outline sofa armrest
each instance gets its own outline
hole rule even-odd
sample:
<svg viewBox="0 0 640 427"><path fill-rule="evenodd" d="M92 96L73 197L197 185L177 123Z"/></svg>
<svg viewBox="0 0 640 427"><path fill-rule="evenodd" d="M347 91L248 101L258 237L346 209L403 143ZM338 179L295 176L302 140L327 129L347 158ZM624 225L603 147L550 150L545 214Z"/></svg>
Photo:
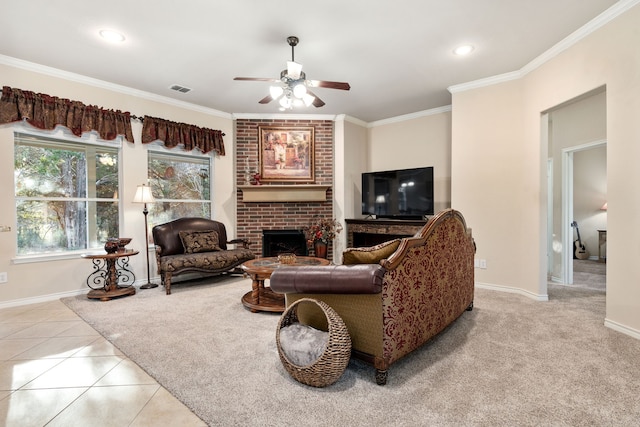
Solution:
<svg viewBox="0 0 640 427"><path fill-rule="evenodd" d="M247 239L235 239L225 242L228 244L242 244L243 248L248 249L250 244L250 241Z"/></svg>
<svg viewBox="0 0 640 427"><path fill-rule="evenodd" d="M384 275L386 271L383 267L377 264L360 264L356 265L310 266L281 266L274 271L270 278L270 286L273 291L280 293L313 293L336 294L375 294L381 292Z"/></svg>

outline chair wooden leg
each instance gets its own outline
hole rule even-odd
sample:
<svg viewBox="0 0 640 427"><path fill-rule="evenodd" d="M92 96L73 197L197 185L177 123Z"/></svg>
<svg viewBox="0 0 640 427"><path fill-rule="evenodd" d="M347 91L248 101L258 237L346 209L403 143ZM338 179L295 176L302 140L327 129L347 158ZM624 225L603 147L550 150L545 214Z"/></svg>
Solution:
<svg viewBox="0 0 640 427"><path fill-rule="evenodd" d="M376 381L377 385L385 385L387 382L388 372L389 371L385 370L376 369Z"/></svg>
<svg viewBox="0 0 640 427"><path fill-rule="evenodd" d="M165 278L164 282L166 293L166 295L170 295L171 293L171 273L165 273Z"/></svg>

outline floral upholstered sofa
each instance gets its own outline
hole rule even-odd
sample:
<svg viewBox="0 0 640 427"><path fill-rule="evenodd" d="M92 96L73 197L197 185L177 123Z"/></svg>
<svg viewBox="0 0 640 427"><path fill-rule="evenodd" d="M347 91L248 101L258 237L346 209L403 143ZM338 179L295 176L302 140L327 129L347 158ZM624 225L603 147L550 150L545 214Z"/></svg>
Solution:
<svg viewBox="0 0 640 427"><path fill-rule="evenodd" d="M192 217L183 217L164 224L154 226L152 231L156 252L157 268L167 295L171 294L171 280L173 276L188 272L195 272L219 274L231 271L246 261L256 257L249 248L249 241L242 239L227 241L226 228L222 223L211 219ZM226 246L231 244L243 246L231 249Z"/></svg>
<svg viewBox="0 0 640 427"><path fill-rule="evenodd" d="M272 275L269 283L273 291L285 294L287 307L300 298L311 298L324 301L338 313L345 323L352 339L352 355L374 365L376 369L376 382L381 385L387 382L387 370L391 364L416 349L442 331L462 314L473 307L474 291L474 265L475 243L461 213L451 209L436 213L414 237L398 239L367 248L349 248L343 254L343 264L329 267L280 267ZM311 304L298 306L297 314L300 322L327 331L326 317Z"/></svg>

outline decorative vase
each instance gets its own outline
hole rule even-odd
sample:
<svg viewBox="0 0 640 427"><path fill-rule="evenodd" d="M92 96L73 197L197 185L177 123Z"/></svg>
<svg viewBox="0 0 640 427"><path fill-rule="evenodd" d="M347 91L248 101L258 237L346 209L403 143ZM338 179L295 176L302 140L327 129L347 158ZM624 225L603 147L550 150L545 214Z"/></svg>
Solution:
<svg viewBox="0 0 640 427"><path fill-rule="evenodd" d="M125 252L126 250L126 245L127 245L131 242L132 238L118 238L118 252Z"/></svg>
<svg viewBox="0 0 640 427"><path fill-rule="evenodd" d="M115 253L118 249L119 243L119 239L117 238L109 238L106 242L104 248L107 253Z"/></svg>
<svg viewBox="0 0 640 427"><path fill-rule="evenodd" d="M327 257L327 247L329 246L325 243L321 241L318 241L314 242L314 248L315 256L318 258L322 258L326 259Z"/></svg>

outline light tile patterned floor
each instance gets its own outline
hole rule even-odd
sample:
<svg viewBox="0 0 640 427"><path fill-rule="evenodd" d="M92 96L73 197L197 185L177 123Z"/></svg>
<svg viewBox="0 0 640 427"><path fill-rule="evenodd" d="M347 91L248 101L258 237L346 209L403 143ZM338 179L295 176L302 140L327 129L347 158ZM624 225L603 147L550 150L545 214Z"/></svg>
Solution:
<svg viewBox="0 0 640 427"><path fill-rule="evenodd" d="M10 427L45 426L160 426L207 426L198 417L61 302L51 302L0 309L0 425Z"/></svg>

